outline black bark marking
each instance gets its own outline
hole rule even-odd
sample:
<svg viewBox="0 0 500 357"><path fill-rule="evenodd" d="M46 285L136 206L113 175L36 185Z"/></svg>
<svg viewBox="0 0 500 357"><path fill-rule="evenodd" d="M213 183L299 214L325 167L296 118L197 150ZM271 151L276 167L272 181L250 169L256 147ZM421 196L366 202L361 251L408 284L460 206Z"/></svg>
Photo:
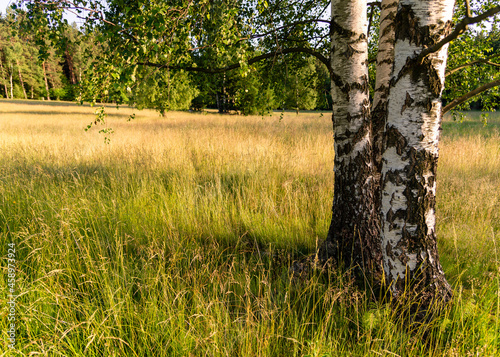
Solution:
<svg viewBox="0 0 500 357"><path fill-rule="evenodd" d="M388 103L387 100L381 100L373 111L371 124L372 128L372 153L374 168L376 174L375 178L378 182L375 193L376 197L380 197L382 186L380 181L382 176L381 173L383 163L382 158L384 143L384 130L387 114L387 107ZM381 200L377 198L375 209L379 212L380 210ZM387 99L388 91L383 90L381 97L383 99Z"/></svg>
<svg viewBox="0 0 500 357"><path fill-rule="evenodd" d="M421 45L426 35L424 31L420 28L418 20L415 15L410 5L402 5L396 15L395 21L396 31L396 40L408 40L412 43L416 44L417 46Z"/></svg>
<svg viewBox="0 0 500 357"><path fill-rule="evenodd" d="M369 134L370 128L371 130L370 125L362 125L359 130L355 133L352 139L353 146L354 145L355 145L366 137L367 134Z"/></svg>
<svg viewBox="0 0 500 357"><path fill-rule="evenodd" d="M392 64L394 63L394 59L390 57L388 58L387 58L379 62L378 61L378 65L387 64Z"/></svg>
<svg viewBox="0 0 500 357"><path fill-rule="evenodd" d="M403 5L397 14L395 19L396 33L396 40L407 40L419 47L426 48L435 44L444 36L450 32L453 24L449 21L445 23L434 24L427 26L421 26L410 5ZM429 57L420 58L417 54L407 58L405 64L396 77L392 78L390 83L392 87L401 77L410 72L412 82L417 83L421 80L431 91L433 97L438 98L441 94L443 86L442 82L436 70Z"/></svg>
<svg viewBox="0 0 500 357"><path fill-rule="evenodd" d="M382 35L383 36L387 35L387 33L394 29L395 26L394 23L392 23L385 28L384 29ZM383 42L385 43L389 43L393 44L395 43L395 39L393 37L392 39L388 39Z"/></svg>
<svg viewBox="0 0 500 357"><path fill-rule="evenodd" d="M410 95L407 91L405 101L403 107L402 105L401 114L408 108L409 108L414 101L413 98L412 99Z"/></svg>
<svg viewBox="0 0 500 357"><path fill-rule="evenodd" d="M340 75L339 75L334 72L333 71L330 75L331 79L335 86L339 88L343 91L342 88L344 88L346 85L343 81Z"/></svg>
<svg viewBox="0 0 500 357"><path fill-rule="evenodd" d="M433 103L432 98L427 98L424 104L424 105L429 113L431 112L433 107Z"/></svg>
<svg viewBox="0 0 500 357"><path fill-rule="evenodd" d="M418 19L415 14L410 5L402 5L398 11L395 18L396 34L396 40L406 40L420 47L428 47L437 43L444 36L450 32L453 24L449 21L445 23L441 22L437 24L433 24L428 26L421 26Z"/></svg>
<svg viewBox="0 0 500 357"><path fill-rule="evenodd" d="M404 250L402 250L401 253L398 258L406 267L409 261L410 260L406 251Z"/></svg>
<svg viewBox="0 0 500 357"><path fill-rule="evenodd" d="M393 259L394 259L394 257L391 244L387 244L386 247L386 251L387 255Z"/></svg>
<svg viewBox="0 0 500 357"><path fill-rule="evenodd" d="M424 150L416 150L412 148L409 154L408 176L410 181L405 192L408 202L409 217L408 222L411 224L426 226L425 218L425 214L428 209L435 207L435 197L433 193L427 190L428 187L432 188L429 183L434 183L437 166L438 156ZM426 183L425 176L429 176Z"/></svg>
<svg viewBox="0 0 500 357"><path fill-rule="evenodd" d="M424 61L425 66L428 68L427 72L428 76L428 80L429 86L434 97L436 98L440 97L442 90L443 85L438 73L437 72L435 68L432 64L429 58L426 58Z"/></svg>
<svg viewBox="0 0 500 357"><path fill-rule="evenodd" d="M336 33L340 35L342 37L352 37L356 36L356 33L345 28L340 25L332 18L330 28L330 34Z"/></svg>
<svg viewBox="0 0 500 357"><path fill-rule="evenodd" d="M350 152L351 152L352 148L352 144L351 143L347 143L342 146L337 146L338 153L335 154L338 155L343 156L345 155Z"/></svg>
<svg viewBox="0 0 500 357"><path fill-rule="evenodd" d="M397 7L399 3L399 1L394 1L394 2L387 4L384 5L380 8L385 9L393 7Z"/></svg>
<svg viewBox="0 0 500 357"><path fill-rule="evenodd" d="M350 91L357 90L363 93L369 93L369 79L366 75L361 79L361 83L358 82L346 83L342 80L341 76L333 72L331 72L330 76L333 83L336 87L340 89L341 92L345 94L348 101L350 100ZM364 100L363 106L370 107ZM363 115L365 115L365 111L368 113L369 112L369 108L363 111Z"/></svg>
<svg viewBox="0 0 500 357"><path fill-rule="evenodd" d="M395 127L391 126L387 128L386 133L386 146L387 148L391 147L395 147L398 155L403 155L406 149L408 144L406 139Z"/></svg>
<svg viewBox="0 0 500 357"><path fill-rule="evenodd" d="M385 187L385 183L389 182L393 183L397 185L401 185L404 184L404 181L402 177L402 173L401 170L392 170L385 173L384 185Z"/></svg>
<svg viewBox="0 0 500 357"><path fill-rule="evenodd" d="M347 48L345 52L344 53L345 57L349 58L353 56L355 53L359 53L359 51L356 51L352 46L348 45L347 44Z"/></svg>
<svg viewBox="0 0 500 357"><path fill-rule="evenodd" d="M397 225L393 222L397 219L405 219L407 216L407 211L402 209L398 209L395 213L392 209L389 209L386 215L386 220L389 224L389 231L396 229ZM391 200L392 202L392 197Z"/></svg>

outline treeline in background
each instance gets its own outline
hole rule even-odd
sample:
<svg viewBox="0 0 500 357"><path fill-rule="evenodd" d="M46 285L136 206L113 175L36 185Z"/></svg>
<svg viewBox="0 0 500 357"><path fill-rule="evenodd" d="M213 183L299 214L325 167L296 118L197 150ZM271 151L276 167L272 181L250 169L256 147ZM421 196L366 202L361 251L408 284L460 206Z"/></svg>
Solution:
<svg viewBox="0 0 500 357"><path fill-rule="evenodd" d="M134 105L140 108L149 107L157 107L159 102L165 105L160 111L215 108L221 112L238 111L244 114L263 114L277 109L294 110L331 110L330 83L328 71L322 63L314 58L298 54L286 57L278 55L274 58L257 64L245 72L236 70L223 73L208 73L177 71L170 71L165 69L143 68L137 71L137 79L135 88L108 90L95 100L102 102L111 102ZM9 13L0 16L0 97L12 99L27 99L76 101L89 100L82 97L81 86L95 86L92 73L94 61L102 51L106 51L106 44L99 43L97 34L84 33L74 24L66 28L59 39L64 45L55 47L48 44L44 47L44 55L40 56L41 47L29 35L21 34L17 18Z"/></svg>
<svg viewBox="0 0 500 357"><path fill-rule="evenodd" d="M5 14L0 14L0 97L14 99L56 100L126 104L140 108L154 108L163 113L169 110L201 110L207 108L217 109L221 112L236 111L243 114L256 114L263 115L274 110L330 110L332 105L330 93L330 76L324 64L316 58L303 53L277 54L248 66L242 59L242 67L227 72L211 73L202 69L222 68L234 62L234 53L222 59L213 39L208 34L200 49L186 55L198 68L191 67L190 71L180 69L134 64L123 65L114 52L119 51L97 27L79 27L75 24L67 26L56 35L57 42L47 34L46 39L30 34L21 22L22 18L10 10ZM446 85L443 100L445 105L498 78L498 64L490 61L500 57L500 35L497 28L489 28L484 26L468 32L450 44ZM469 98L454 109L492 111L499 108L500 98L500 88L498 86ZM374 57L378 33L373 30L369 41L370 57L370 89L372 92L375 78ZM245 57L249 59L270 51L273 47L268 44L255 42L245 48ZM184 62L180 57L174 61ZM101 73L110 73L103 77Z"/></svg>
<svg viewBox="0 0 500 357"><path fill-rule="evenodd" d="M0 97L12 99L63 100L73 101L77 99L79 94L79 85L86 70L83 55L87 44L79 41L80 34L76 26L69 27L64 35L67 43L65 52L56 51L53 47L49 52L46 60L39 60L39 48L30 37L19 36L19 29L13 17L7 14L0 17Z"/></svg>

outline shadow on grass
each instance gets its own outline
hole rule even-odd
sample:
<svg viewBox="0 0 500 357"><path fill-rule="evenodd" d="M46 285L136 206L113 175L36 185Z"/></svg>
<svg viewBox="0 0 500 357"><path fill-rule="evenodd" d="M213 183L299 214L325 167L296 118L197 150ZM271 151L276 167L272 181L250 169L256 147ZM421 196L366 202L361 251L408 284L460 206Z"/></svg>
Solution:
<svg viewBox="0 0 500 357"><path fill-rule="evenodd" d="M27 116L32 115L43 116L54 117L59 116L76 115L95 116L95 114L93 113L88 113L72 111L63 112L37 111L21 111L17 110L19 111L5 112L5 113L17 115L25 115ZM109 117L119 117L126 118L128 114L124 113L120 114L111 113L107 113L105 114Z"/></svg>
<svg viewBox="0 0 500 357"><path fill-rule="evenodd" d="M71 107L86 107L90 108L92 107L89 103L85 103L82 105L76 102L61 101L53 100L49 101L43 100L35 100L13 99L6 99L0 98L0 103L19 104L25 105L40 106L51 106L58 107L62 106ZM111 103L98 103L93 107L99 107L103 106L107 108L116 108L118 105ZM128 108L130 107L123 105L119 105L123 107Z"/></svg>

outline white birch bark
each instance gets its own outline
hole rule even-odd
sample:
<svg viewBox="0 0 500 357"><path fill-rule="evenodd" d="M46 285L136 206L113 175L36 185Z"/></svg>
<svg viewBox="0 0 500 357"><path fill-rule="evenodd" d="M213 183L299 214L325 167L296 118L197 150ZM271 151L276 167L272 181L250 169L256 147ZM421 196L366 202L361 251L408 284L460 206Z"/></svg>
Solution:
<svg viewBox="0 0 500 357"><path fill-rule="evenodd" d="M435 217L436 173L441 120L441 93L444 86L444 77L447 55L447 46L432 54L419 63L415 62L416 55L424 48L437 42L450 31L454 2L447 0L424 1L412 0L401 0L396 19L396 35L394 68L388 104L388 111L382 169L382 200L381 204L382 222L382 252L384 256L384 268L387 279L395 296L402 294L410 280L419 287L414 289L422 298L449 297L451 291L439 262L436 246Z"/></svg>
<svg viewBox="0 0 500 357"><path fill-rule="evenodd" d="M394 20L396 16L399 0L382 0L381 5L379 36L379 40L377 58L376 79L373 105L374 111L379 107L386 108L389 90L389 85L392 73L394 60L395 26Z"/></svg>
<svg viewBox="0 0 500 357"><path fill-rule="evenodd" d="M13 64L11 64L11 67L9 75L10 83L10 94L11 98L15 98L13 96L13 73L14 69L13 68Z"/></svg>
<svg viewBox="0 0 500 357"><path fill-rule="evenodd" d="M387 114L387 107L390 85L390 80L392 75L394 60L395 28L395 21L399 0L382 0L381 5L378 51L377 56L376 78L375 87L374 98L372 106L372 131L373 143L372 148L373 152L374 172L374 177L376 181L375 190L375 210L380 213L381 181L382 157L384 137Z"/></svg>
<svg viewBox="0 0 500 357"><path fill-rule="evenodd" d="M50 101L50 94L48 80L46 70L46 66L45 62L46 61L42 62L42 66L44 78L45 86L46 90L47 100Z"/></svg>
<svg viewBox="0 0 500 357"><path fill-rule="evenodd" d="M368 75L368 69L367 65L368 53L366 31L367 31L366 0L356 0L350 1L332 0L332 50L331 55L332 67L336 76L332 82L333 111L335 120L335 130L344 133L347 129L358 130L362 125L361 120L349 120L348 115L360 117L366 112L368 98L364 89ZM343 145L339 141L334 145Z"/></svg>

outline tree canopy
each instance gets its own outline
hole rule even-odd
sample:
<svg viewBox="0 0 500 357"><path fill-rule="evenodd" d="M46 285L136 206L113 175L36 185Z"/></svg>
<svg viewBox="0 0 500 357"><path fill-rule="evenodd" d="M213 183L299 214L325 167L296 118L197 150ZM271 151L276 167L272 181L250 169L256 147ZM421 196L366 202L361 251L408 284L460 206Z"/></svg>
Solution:
<svg viewBox="0 0 500 357"><path fill-rule="evenodd" d="M227 102L239 103L243 113L254 113L285 106L291 109L301 104L301 108L326 107L318 103L311 106L306 98L312 96L324 100L324 88L317 88L317 83L307 81L307 56L314 56L329 69L331 42L330 1L230 1L110 1L106 3L92 0L74 1L21 1L15 7L20 18L27 18L23 27L33 34L41 51L41 59L48 58L47 44L51 41L58 48L64 46L68 25L62 15L64 10L71 12L84 21L80 31L98 48L87 54L92 59L83 89L83 99L91 101L113 100L119 102L128 97L137 105L154 107L162 111L171 108L186 108L186 103L198 97L195 103L206 106L208 98L228 96ZM490 111L496 108L498 95L499 37L498 16L494 14L485 21L469 26L461 19L472 19L495 7L493 1L471 1L469 8L469 17L466 17L466 3L457 3L454 22L462 25L459 37L451 43L447 79L447 89L444 94L445 110L480 107ZM374 65L379 35L380 2L372 2L368 4L370 60ZM251 97L254 102L262 102L261 98L251 96L239 88L255 83L249 93L267 93L267 101L276 105L265 108L240 105ZM173 74L179 71L210 74L215 76L195 76L206 79L193 85L193 90L174 93L177 85L171 86L179 75L179 88L193 80L188 74ZM162 93L148 93L146 102L143 88L162 87ZM373 64L370 69L371 85L374 86L375 68ZM268 75L279 72L279 82ZM177 98L181 93L188 93L184 99ZM236 88L229 88L224 78ZM165 96L164 83L169 94ZM297 90L296 85L307 86Z"/></svg>

